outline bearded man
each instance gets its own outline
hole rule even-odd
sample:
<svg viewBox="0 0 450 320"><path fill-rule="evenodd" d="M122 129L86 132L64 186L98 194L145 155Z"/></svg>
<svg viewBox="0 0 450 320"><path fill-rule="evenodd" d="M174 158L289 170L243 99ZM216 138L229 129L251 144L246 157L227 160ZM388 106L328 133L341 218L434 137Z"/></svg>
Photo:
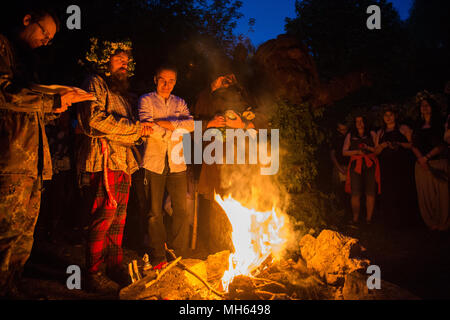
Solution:
<svg viewBox="0 0 450 320"><path fill-rule="evenodd" d="M135 118L128 92L128 79L132 66L131 45L123 42L114 43L104 42L103 45L117 48L110 57L96 57L88 56L88 60L93 61L100 73L88 77L83 86L85 90L94 94L97 100L93 102L85 103L78 108L78 117L80 128L85 136L79 151L78 162L81 180L88 185L88 193L91 197L90 204L90 221L88 233L88 243L86 253L87 283L89 291L98 292L109 292L117 290L117 285L122 286L129 284L129 277L122 263L122 241L131 181L131 174L139 168L132 151L132 146L143 136L148 136L152 130L149 125L143 125ZM100 65L101 61L108 61L106 65ZM98 43L94 41L92 46L96 47ZM99 50L104 53L110 50ZM102 269L106 264L106 271Z"/></svg>

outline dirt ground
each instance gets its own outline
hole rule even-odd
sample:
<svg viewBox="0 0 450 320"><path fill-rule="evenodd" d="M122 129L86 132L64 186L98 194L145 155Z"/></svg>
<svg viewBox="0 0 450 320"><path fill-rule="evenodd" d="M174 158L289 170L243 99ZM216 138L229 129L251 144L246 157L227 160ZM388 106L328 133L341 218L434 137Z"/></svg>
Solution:
<svg viewBox="0 0 450 320"><path fill-rule="evenodd" d="M399 226L387 225L380 221L376 221L370 226L362 225L355 229L348 226L344 223L336 227L337 231L359 239L372 263L378 265L381 269L381 278L404 288L422 299L450 299L450 293L448 289L450 283L450 232L431 232L418 220L408 226ZM24 277L24 293L26 299L39 300L84 300L117 299L117 295L109 296L103 296L86 292L81 285L83 290L68 290L65 282L69 276L66 272L68 265L78 265L84 270L84 255L83 232L73 235L68 232L63 232L56 237L53 242L37 237L32 254L26 266ZM134 259L142 263L140 254L130 248L125 238L124 251L124 264ZM205 258L204 253L201 248L193 252L193 258Z"/></svg>

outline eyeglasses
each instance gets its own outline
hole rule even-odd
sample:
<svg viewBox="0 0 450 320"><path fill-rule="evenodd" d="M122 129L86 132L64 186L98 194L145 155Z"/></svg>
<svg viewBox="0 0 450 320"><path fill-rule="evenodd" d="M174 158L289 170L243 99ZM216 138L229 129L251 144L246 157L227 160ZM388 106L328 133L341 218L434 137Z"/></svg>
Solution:
<svg viewBox="0 0 450 320"><path fill-rule="evenodd" d="M53 40L48 31L45 30L41 24L37 21L36 24L38 25L42 32L45 37L44 40L47 42L46 45L50 45L52 44L52 40Z"/></svg>

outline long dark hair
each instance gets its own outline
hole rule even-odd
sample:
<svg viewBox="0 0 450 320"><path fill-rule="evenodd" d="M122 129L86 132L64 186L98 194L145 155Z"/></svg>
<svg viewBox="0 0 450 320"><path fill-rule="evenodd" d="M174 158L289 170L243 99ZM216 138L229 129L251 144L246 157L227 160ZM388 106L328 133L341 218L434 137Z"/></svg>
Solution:
<svg viewBox="0 0 450 320"><path fill-rule="evenodd" d="M421 110L421 105L423 101L426 101L430 106L432 111L431 116L430 123L430 127L438 129L443 126L444 122L436 100L431 97L426 97L418 101L418 107L419 119L417 123L416 127L420 129L425 124L425 120L422 116Z"/></svg>
<svg viewBox="0 0 450 320"><path fill-rule="evenodd" d="M363 119L364 127L363 137L368 135L370 133L371 129L366 116L361 114L358 114L353 117L353 120L351 124L350 131L351 136L353 136L358 137L359 135L358 131L356 127L356 118L360 118L359 117Z"/></svg>

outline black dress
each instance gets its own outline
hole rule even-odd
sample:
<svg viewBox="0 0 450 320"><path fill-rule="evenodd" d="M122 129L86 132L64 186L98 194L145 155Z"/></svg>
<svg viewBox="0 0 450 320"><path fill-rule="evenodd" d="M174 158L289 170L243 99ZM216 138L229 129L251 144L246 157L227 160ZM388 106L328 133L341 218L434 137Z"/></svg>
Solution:
<svg viewBox="0 0 450 320"><path fill-rule="evenodd" d="M408 208L408 202L413 202L415 193L414 186L414 161L412 153L408 150L399 145L399 143L407 143L408 141L404 135L396 127L394 130L386 132L382 131L379 140L379 144L386 142L391 142L395 148L386 147L378 156L380 162L381 182L380 209L382 216L386 223L392 223L397 224L404 220L410 211Z"/></svg>

